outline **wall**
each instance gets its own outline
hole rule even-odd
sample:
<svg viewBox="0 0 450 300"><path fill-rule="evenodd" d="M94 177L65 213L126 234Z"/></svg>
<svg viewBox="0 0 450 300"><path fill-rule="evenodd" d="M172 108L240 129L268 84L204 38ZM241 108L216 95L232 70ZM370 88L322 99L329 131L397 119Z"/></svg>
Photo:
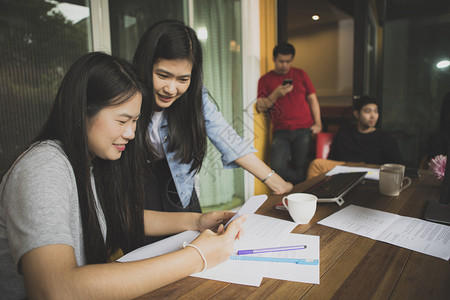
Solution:
<svg viewBox="0 0 450 300"><path fill-rule="evenodd" d="M354 25L352 19L345 19L337 22L327 24L311 29L294 29L288 31L288 42L292 43L297 50L293 65L303 69L308 73L316 88L321 106L351 106L352 100L353 52L353 29ZM277 26L277 19L276 0L260 0L260 15L261 75L273 69L272 51L277 42L276 30ZM269 165L271 137L270 121L262 115L254 112L254 144L257 151L257 156ZM256 178L255 183L255 194L267 194L271 191Z"/></svg>
<svg viewBox="0 0 450 300"><path fill-rule="evenodd" d="M354 23L352 19L341 20L341 21L313 27L296 29L288 31L289 41L296 49L296 55L294 59L293 66L300 68L306 71L310 77L316 89L319 100L321 106L350 106L352 102L353 62L353 31Z"/></svg>

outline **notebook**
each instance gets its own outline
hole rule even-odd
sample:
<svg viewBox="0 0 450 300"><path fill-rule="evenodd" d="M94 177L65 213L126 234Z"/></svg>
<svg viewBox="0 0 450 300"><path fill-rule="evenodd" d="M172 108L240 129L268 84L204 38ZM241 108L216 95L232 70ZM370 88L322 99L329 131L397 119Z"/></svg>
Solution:
<svg viewBox="0 0 450 300"><path fill-rule="evenodd" d="M321 181L304 191L302 192L307 193L315 195L318 197L318 202L336 202L340 206L344 203L343 196L364 180L364 176L368 173L366 172L352 172L350 173L341 173L330 176L327 176ZM275 208L282 210L287 210L282 203L278 203Z"/></svg>

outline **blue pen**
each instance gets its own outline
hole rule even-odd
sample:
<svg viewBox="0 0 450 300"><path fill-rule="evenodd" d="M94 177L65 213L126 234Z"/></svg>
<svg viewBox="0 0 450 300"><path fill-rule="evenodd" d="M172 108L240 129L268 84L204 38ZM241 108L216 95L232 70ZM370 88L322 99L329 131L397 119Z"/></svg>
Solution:
<svg viewBox="0 0 450 300"><path fill-rule="evenodd" d="M305 249L308 247L305 245L296 245L294 246L286 246L278 247L266 248L247 250L239 250L237 251L237 255L255 254L262 253L272 252L289 251Z"/></svg>
<svg viewBox="0 0 450 300"><path fill-rule="evenodd" d="M243 256L234 255L230 256L231 261L232 260L236 260L255 261L276 262L287 263L294 263L304 265L318 265L319 261L318 259L309 259L287 258L268 257L248 256Z"/></svg>

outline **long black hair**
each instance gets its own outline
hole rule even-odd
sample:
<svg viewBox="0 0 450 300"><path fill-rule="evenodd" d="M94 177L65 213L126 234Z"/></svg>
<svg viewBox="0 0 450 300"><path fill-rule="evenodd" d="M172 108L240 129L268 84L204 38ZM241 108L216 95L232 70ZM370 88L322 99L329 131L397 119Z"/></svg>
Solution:
<svg viewBox="0 0 450 300"><path fill-rule="evenodd" d="M205 121L203 113L202 90L203 83L202 60L202 48L194 30L178 20L165 20L153 24L144 34L141 38L133 58L133 62L140 78L145 85L148 95L144 101L150 102L155 106L153 86L153 65L162 59L172 60L177 59L187 59L192 62L191 83L186 92L169 107L164 110L167 115L169 135L169 151L176 152L176 158L182 163L192 163L191 170L199 170L206 153L207 146Z"/></svg>
<svg viewBox="0 0 450 300"><path fill-rule="evenodd" d="M137 77L130 64L118 58L99 52L93 52L80 57L70 68L63 79L58 91L53 108L39 135L35 138L35 142L47 140L59 140L73 168L76 180L83 231L84 249L88 264L106 262L111 254L119 249L128 252L141 245L144 238L143 213L143 186L140 173L143 160L144 138L151 110L143 103L141 113L136 129L135 139L129 141L120 159L113 161L94 158L91 162L87 139L86 120L96 115L102 108L118 105L127 101L138 93L144 93L145 89L138 81ZM103 210L108 228L105 246L97 215L94 194L91 182L91 168L94 175L97 196Z"/></svg>

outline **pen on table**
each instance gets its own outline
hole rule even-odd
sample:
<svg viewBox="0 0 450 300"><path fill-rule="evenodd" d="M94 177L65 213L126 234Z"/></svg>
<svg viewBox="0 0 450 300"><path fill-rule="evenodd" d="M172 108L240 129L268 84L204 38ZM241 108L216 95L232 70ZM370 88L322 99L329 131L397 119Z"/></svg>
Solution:
<svg viewBox="0 0 450 300"><path fill-rule="evenodd" d="M239 250L237 251L237 255L255 254L260 253L274 252L287 251L299 250L307 248L307 246L305 245L296 245L294 246L287 246L277 247L267 248L255 249L243 250Z"/></svg>
<svg viewBox="0 0 450 300"><path fill-rule="evenodd" d="M318 265L319 261L318 259L309 259L287 258L268 257L250 256L245 256L231 255L230 258L232 260L254 261L274 262L287 263L292 263L304 265Z"/></svg>

